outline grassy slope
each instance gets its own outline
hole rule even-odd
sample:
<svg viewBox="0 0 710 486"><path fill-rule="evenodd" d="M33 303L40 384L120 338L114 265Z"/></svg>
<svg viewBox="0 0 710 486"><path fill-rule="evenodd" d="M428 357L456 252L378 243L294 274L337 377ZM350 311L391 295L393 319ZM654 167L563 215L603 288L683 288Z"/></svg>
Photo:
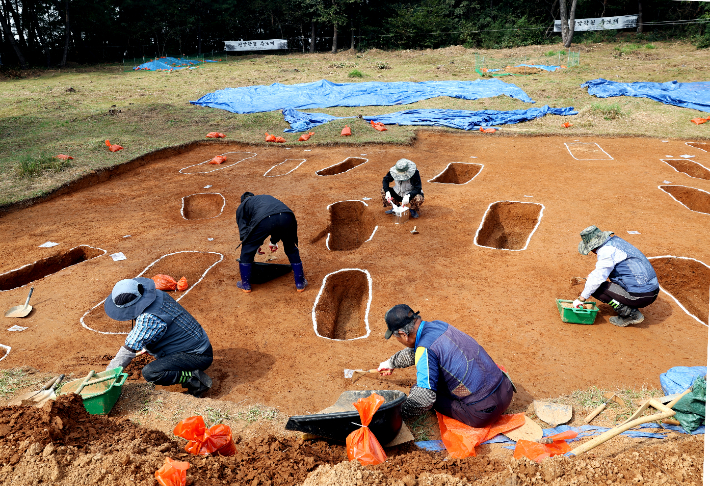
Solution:
<svg viewBox="0 0 710 486"><path fill-rule="evenodd" d="M544 56L553 46L534 46L501 51L468 50L458 46L437 50L324 54L307 55L231 57L227 62L206 64L198 69L169 72L123 72L122 66L105 66L45 72L36 78L0 81L0 205L42 194L93 170L125 162L152 150L200 139L209 131L224 131L230 141L263 142L264 131L278 134L287 126L280 112L240 115L192 106L188 102L217 89L279 82L289 84L327 79L334 82L381 81L471 80L480 78L474 70L476 53L494 59L527 57L535 63L555 64L558 58ZM565 134L628 135L695 139L710 138L710 124L697 126L688 121L703 113L638 98L595 99L578 87L584 81L601 77L618 81L700 81L710 61L710 50L698 50L685 43L655 43L652 48L624 43L574 46L581 51L581 65L561 72L501 78L522 87L539 105L574 106L581 114L565 118L550 116L523 124L504 127L503 133L545 134L562 132L561 121L570 121L574 124ZM473 101L438 98L417 103L406 108L523 109L531 105L506 97ZM62 153L73 155L72 167L59 172L49 171L38 177L18 177L18 161ZM347 142L408 142L415 132L415 127L389 127L387 132L357 129ZM309 143L341 142L340 129L349 122L342 120L320 126ZM398 111L404 107L366 107L313 110L340 116L369 115ZM111 154L103 144L106 138L125 147L123 151ZM365 77L354 80L347 77L351 70L358 69ZM108 115L112 105L121 110L119 115ZM286 134L287 141L295 141L298 135ZM379 69L385 63L390 69Z"/></svg>

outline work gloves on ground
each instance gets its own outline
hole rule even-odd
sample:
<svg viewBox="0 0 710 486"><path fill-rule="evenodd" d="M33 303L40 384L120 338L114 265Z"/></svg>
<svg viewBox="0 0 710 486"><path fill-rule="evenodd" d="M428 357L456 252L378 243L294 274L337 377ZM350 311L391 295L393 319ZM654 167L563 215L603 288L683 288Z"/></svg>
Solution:
<svg viewBox="0 0 710 486"><path fill-rule="evenodd" d="M277 251L278 249L278 245L276 244L269 243L268 245L272 253Z"/></svg>
<svg viewBox="0 0 710 486"><path fill-rule="evenodd" d="M377 371L381 374L384 375L390 375L394 369L394 365L391 363L390 359L389 359L379 364Z"/></svg>
<svg viewBox="0 0 710 486"><path fill-rule="evenodd" d="M573 308L582 308L584 304L584 302L578 299L575 299L572 304Z"/></svg>

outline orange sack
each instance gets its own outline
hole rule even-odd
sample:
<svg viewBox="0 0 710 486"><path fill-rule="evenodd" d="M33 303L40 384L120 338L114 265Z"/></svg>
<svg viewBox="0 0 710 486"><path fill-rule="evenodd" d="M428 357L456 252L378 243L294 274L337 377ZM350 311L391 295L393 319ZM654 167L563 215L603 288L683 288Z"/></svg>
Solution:
<svg viewBox="0 0 710 486"><path fill-rule="evenodd" d="M710 118L706 119L707 118L694 118L696 119L691 119L691 122L696 123L694 124L699 125L705 123L710 120Z"/></svg>
<svg viewBox="0 0 710 486"><path fill-rule="evenodd" d="M564 128L568 128L572 126L572 124L568 122L565 122L561 124L561 127Z"/></svg>
<svg viewBox="0 0 710 486"><path fill-rule="evenodd" d="M349 126L345 126L342 130L341 132L341 136L350 136L352 135L351 130Z"/></svg>
<svg viewBox="0 0 710 486"><path fill-rule="evenodd" d="M386 455L379 442L368 427L375 413L384 402L385 398L373 392L368 398L361 398L353 404L359 413L362 426L348 435L346 439L346 447L349 460L357 459L362 466L380 464L386 460Z"/></svg>
<svg viewBox="0 0 710 486"><path fill-rule="evenodd" d="M313 134L314 136L314 132L308 132L307 134L303 134L299 137L298 141L307 141Z"/></svg>
<svg viewBox="0 0 710 486"><path fill-rule="evenodd" d="M274 142L278 143L282 143L286 142L285 138L278 136L279 137L275 137Z"/></svg>
<svg viewBox="0 0 710 486"><path fill-rule="evenodd" d="M437 416L441 433L442 440L447 450L453 458L460 459L467 457L476 457L475 447L499 434L504 433L524 425L525 421L524 413L516 414L502 415L497 421L487 427L477 428L469 426L455 419L441 414L437 412Z"/></svg>
<svg viewBox="0 0 710 486"><path fill-rule="evenodd" d="M201 416L193 416L185 419L177 424L173 431L174 435L181 437L190 441L185 445L185 450L190 453L196 455L215 455L230 456L236 454L236 446L232 438L231 428L224 424L217 424L207 430L205 425L204 420Z"/></svg>
<svg viewBox="0 0 710 486"><path fill-rule="evenodd" d="M387 129L382 122L375 122L371 120L370 123L373 127L375 129L379 131L387 131Z"/></svg>
<svg viewBox="0 0 710 486"><path fill-rule="evenodd" d="M552 444L543 444L536 442L524 440L517 441L514 453L514 458L518 459L525 457L536 462L540 462L546 458L571 452L571 448L564 439L572 439L577 437L577 432L571 431L567 431L549 437L548 439L552 440Z"/></svg>
<svg viewBox="0 0 710 486"><path fill-rule="evenodd" d="M216 156L209 162L209 164L218 165L223 163L227 160L226 156L220 155Z"/></svg>
<svg viewBox="0 0 710 486"><path fill-rule="evenodd" d="M73 160L74 158L68 155L63 154L59 154L55 157L61 160Z"/></svg>
<svg viewBox="0 0 710 486"><path fill-rule="evenodd" d="M109 140L107 139L105 142L106 146L108 147L111 152L116 152L121 150L125 147L123 147L117 144L111 144Z"/></svg>
<svg viewBox="0 0 710 486"><path fill-rule="evenodd" d="M189 286L187 280L185 276L183 276L177 283L177 290L180 291L186 291Z"/></svg>
<svg viewBox="0 0 710 486"><path fill-rule="evenodd" d="M496 129L494 128L486 128L480 127L479 130L480 131L484 133L495 133L496 131Z"/></svg>
<svg viewBox="0 0 710 486"><path fill-rule="evenodd" d="M156 289L164 291L172 291L176 290L177 286L177 282L171 277L167 275L162 274L158 274L151 278L155 283Z"/></svg>
<svg viewBox="0 0 710 486"><path fill-rule="evenodd" d="M164 465L159 470L155 472L155 478L160 486L186 486L186 471L191 465L187 462L174 461L167 457L166 456Z"/></svg>
<svg viewBox="0 0 710 486"><path fill-rule="evenodd" d="M206 135L206 138L225 138L225 134L220 132L211 132Z"/></svg>
<svg viewBox="0 0 710 486"><path fill-rule="evenodd" d="M268 142L274 142L276 141L276 137L273 135L272 135L267 132L265 134L265 141Z"/></svg>

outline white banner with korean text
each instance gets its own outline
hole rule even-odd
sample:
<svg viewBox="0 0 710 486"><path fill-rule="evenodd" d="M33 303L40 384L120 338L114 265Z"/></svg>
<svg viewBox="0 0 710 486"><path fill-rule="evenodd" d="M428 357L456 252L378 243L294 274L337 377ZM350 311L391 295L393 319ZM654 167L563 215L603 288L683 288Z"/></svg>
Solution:
<svg viewBox="0 0 710 486"><path fill-rule="evenodd" d="M574 32L601 30L610 30L632 28L636 28L638 15L626 15L628 16L607 17L583 19L575 19ZM555 20L554 27L554 32L561 32L561 20Z"/></svg>
<svg viewBox="0 0 710 486"><path fill-rule="evenodd" d="M225 45L225 50L229 52L232 51L246 51L265 50L288 49L287 40L281 39L271 39L267 40L237 41L224 41Z"/></svg>

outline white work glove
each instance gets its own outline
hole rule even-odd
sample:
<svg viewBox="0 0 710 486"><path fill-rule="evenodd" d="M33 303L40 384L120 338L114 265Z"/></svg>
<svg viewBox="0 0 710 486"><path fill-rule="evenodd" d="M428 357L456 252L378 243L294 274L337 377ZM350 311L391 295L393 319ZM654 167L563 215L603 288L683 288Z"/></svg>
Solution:
<svg viewBox="0 0 710 486"><path fill-rule="evenodd" d="M584 302L579 300L580 299L575 299L572 304L573 308L582 308L584 304Z"/></svg>
<svg viewBox="0 0 710 486"><path fill-rule="evenodd" d="M389 359L379 364L378 368L378 372L383 375L388 375L392 374L394 367L390 360Z"/></svg>
<svg viewBox="0 0 710 486"><path fill-rule="evenodd" d="M409 204L410 197L409 194L406 194L403 198L402 205L404 206Z"/></svg>
<svg viewBox="0 0 710 486"><path fill-rule="evenodd" d="M110 370L119 367L127 367L130 363L137 355L136 353L130 350L123 345L118 351L116 355L106 368L106 370Z"/></svg>
<svg viewBox="0 0 710 486"><path fill-rule="evenodd" d="M268 245L272 253L277 251L278 250L278 246L277 244L273 244L269 242L269 244Z"/></svg>
<svg viewBox="0 0 710 486"><path fill-rule="evenodd" d="M389 191L387 191L386 194L385 199L386 197L387 202L391 204L392 202L392 197Z"/></svg>

